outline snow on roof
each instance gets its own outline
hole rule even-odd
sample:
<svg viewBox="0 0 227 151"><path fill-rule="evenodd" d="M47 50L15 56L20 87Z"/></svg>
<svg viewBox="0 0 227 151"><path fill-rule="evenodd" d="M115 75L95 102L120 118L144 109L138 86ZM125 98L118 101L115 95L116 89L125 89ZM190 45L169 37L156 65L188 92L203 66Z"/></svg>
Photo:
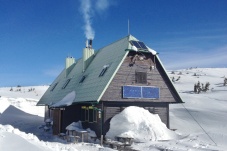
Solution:
<svg viewBox="0 0 227 151"><path fill-rule="evenodd" d="M147 47L149 52L150 52L154 55L158 54L157 53L156 51L148 47Z"/></svg>
<svg viewBox="0 0 227 151"><path fill-rule="evenodd" d="M112 139L116 136L130 137L134 138L135 141L139 142L143 142L161 140L169 140L177 137L177 133L176 135L175 132L169 130L164 123L163 124L160 118L157 114L153 114L146 110L140 107L132 106L125 108L122 112L116 115L111 119L110 124L110 130L107 132L106 137Z"/></svg>
<svg viewBox="0 0 227 151"><path fill-rule="evenodd" d="M55 107L68 106L72 104L76 96L76 92L75 91L71 91L73 92L68 93L62 100L52 105L51 106L51 107Z"/></svg>

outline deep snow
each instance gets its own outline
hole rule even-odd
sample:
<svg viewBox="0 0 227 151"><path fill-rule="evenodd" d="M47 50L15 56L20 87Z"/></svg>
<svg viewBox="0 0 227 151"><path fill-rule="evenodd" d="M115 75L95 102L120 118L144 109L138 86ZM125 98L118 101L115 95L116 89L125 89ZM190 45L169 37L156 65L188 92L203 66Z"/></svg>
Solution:
<svg viewBox="0 0 227 151"><path fill-rule="evenodd" d="M161 121L160 117L156 114L152 114L147 110L144 109L144 108L133 106L125 108L121 113L120 113L113 117L110 122L110 129L106 135L107 138L114 139L116 136L133 137L135 142L147 142L152 141L165 140L176 139L177 137L176 133L168 129L165 124Z"/></svg>
<svg viewBox="0 0 227 151"><path fill-rule="evenodd" d="M173 82L184 102L184 104L174 104L170 105L170 127L176 131L172 132L163 128L161 134L159 131L163 124L157 124L158 118L156 115L150 114L141 108L139 114L135 115L138 108L126 113L123 112L113 118L111 122L111 129L109 132L109 137L113 137L115 135L124 135L126 134L134 136L140 143L133 143L132 148L139 150L223 150L227 150L227 123L226 119L227 115L227 86L223 86L224 77L227 76L227 68L193 68L181 70L169 71L170 78L175 77L176 80L180 75L180 80ZM56 150L64 151L83 150L113 150L107 147L100 147L98 140L96 144L90 143L71 144L57 137L51 135L51 132L45 132L41 129L39 129L40 125L44 124L44 117L43 119L44 108L35 106L35 104L48 87L49 86L34 86L35 90L30 92L31 87L21 87L21 91L16 91L17 87L13 88L13 91L9 91L11 88L0 88L0 150L6 151L23 150L23 151L30 150ZM193 91L194 84L199 81L202 83L210 82L210 91L195 94ZM120 121L129 122L129 125L134 123L137 128L133 129L132 126L126 127L119 129L120 124L113 119L117 119ZM138 115L143 114L147 118L152 118L156 123L144 123L142 118ZM167 137L171 140L166 140L168 132L174 134ZM151 132L149 136L145 132L143 135L143 130ZM162 138L155 136L159 136L159 133Z"/></svg>

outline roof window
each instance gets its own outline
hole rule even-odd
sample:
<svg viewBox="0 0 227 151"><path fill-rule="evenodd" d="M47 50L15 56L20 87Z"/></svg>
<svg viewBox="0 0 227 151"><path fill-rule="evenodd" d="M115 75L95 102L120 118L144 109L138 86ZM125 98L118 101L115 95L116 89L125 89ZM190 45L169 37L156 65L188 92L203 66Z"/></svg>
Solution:
<svg viewBox="0 0 227 151"><path fill-rule="evenodd" d="M58 83L57 81L52 87L50 91L53 91L57 85Z"/></svg>
<svg viewBox="0 0 227 151"><path fill-rule="evenodd" d="M80 79L79 83L83 83L83 82L87 76L83 75L85 76L82 76L81 81Z"/></svg>
<svg viewBox="0 0 227 151"><path fill-rule="evenodd" d="M107 70L109 66L109 63L108 65L104 65L102 70L100 74L99 73L99 77L103 76Z"/></svg>
<svg viewBox="0 0 227 151"><path fill-rule="evenodd" d="M69 82L70 82L71 78L69 79L67 79L67 80L63 86L62 89L65 89Z"/></svg>

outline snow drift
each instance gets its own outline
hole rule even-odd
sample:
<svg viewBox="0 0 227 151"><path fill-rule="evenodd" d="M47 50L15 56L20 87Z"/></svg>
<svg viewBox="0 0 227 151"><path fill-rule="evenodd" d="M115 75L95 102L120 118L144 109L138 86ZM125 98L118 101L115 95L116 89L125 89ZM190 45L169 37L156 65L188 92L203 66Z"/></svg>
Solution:
<svg viewBox="0 0 227 151"><path fill-rule="evenodd" d="M110 124L110 130L107 132L106 137L112 139L116 136L129 136L134 138L134 141L139 142L143 142L161 140L168 140L176 138L178 136L174 132L168 129L164 123L163 124L160 118L157 114L153 114L146 110L140 107L131 106L126 108L120 113L116 115L111 119Z"/></svg>

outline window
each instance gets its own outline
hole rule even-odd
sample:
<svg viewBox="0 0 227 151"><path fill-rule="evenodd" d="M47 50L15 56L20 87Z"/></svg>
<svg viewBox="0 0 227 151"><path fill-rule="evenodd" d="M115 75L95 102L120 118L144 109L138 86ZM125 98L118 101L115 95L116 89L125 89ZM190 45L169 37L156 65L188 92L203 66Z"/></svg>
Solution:
<svg viewBox="0 0 227 151"><path fill-rule="evenodd" d="M88 121L89 117L89 111L88 106L85 111L85 121Z"/></svg>
<svg viewBox="0 0 227 151"><path fill-rule="evenodd" d="M103 69L102 68L101 74L100 72L99 77L104 75L107 69L107 67Z"/></svg>
<svg viewBox="0 0 227 151"><path fill-rule="evenodd" d="M103 76L107 70L109 66L110 65L104 65L102 70L100 74L99 73L99 77Z"/></svg>
<svg viewBox="0 0 227 151"><path fill-rule="evenodd" d="M69 83L71 79L68 79L63 86L62 89L65 89L68 84Z"/></svg>
<svg viewBox="0 0 227 151"><path fill-rule="evenodd" d="M59 82L55 83L52 87L50 91L53 91L57 85L58 83Z"/></svg>
<svg viewBox="0 0 227 151"><path fill-rule="evenodd" d="M87 107L86 106L82 106L81 109L81 121L86 121L86 113Z"/></svg>
<svg viewBox="0 0 227 151"><path fill-rule="evenodd" d="M140 72L136 71L135 74L135 79L136 83L146 84L147 82L147 73L145 72Z"/></svg>
<svg viewBox="0 0 227 151"><path fill-rule="evenodd" d="M81 121L85 122L85 121L90 123L97 122L97 110L95 110L93 106L87 106L89 107L85 106L82 106L81 109Z"/></svg>
<svg viewBox="0 0 227 151"><path fill-rule="evenodd" d="M81 81L80 79L79 83L83 83L84 79L85 81L86 76L82 76Z"/></svg>
<svg viewBox="0 0 227 151"><path fill-rule="evenodd" d="M97 110L95 110L93 106L89 106L88 110L89 108L88 112L89 110L89 113L88 122L92 123L93 122L97 122Z"/></svg>

